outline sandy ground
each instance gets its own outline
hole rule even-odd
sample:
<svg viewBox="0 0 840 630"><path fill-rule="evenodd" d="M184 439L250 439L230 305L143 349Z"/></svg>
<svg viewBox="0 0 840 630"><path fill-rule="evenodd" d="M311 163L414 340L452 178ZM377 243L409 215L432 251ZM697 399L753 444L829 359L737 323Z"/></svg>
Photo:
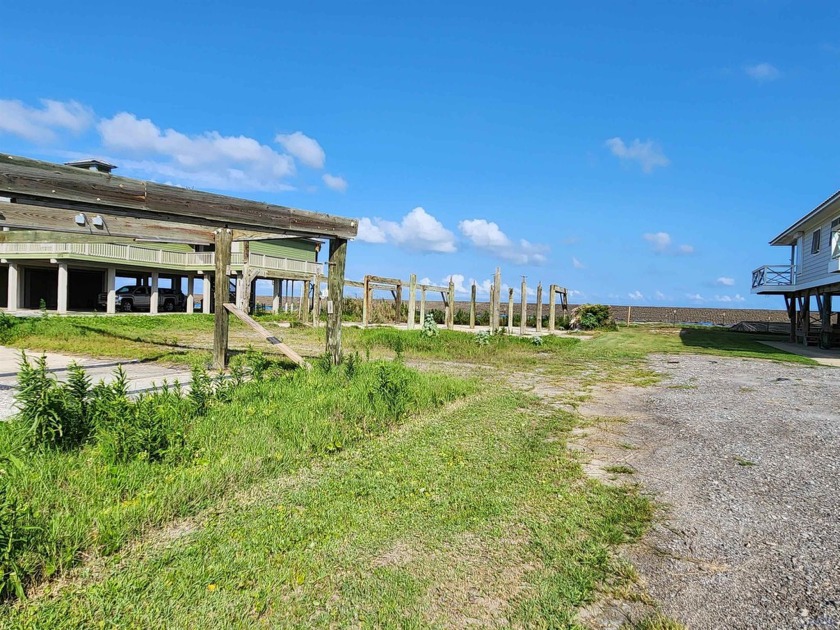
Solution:
<svg viewBox="0 0 840 630"><path fill-rule="evenodd" d="M661 505L660 517L642 543L624 551L639 572L642 588L659 602L662 611L692 629L743 628L840 628L840 369L789 365L759 360L684 355L651 358L651 367L665 377L661 385L645 389L625 388L599 392L583 410L595 423L575 440L576 447L588 451L593 474L637 482ZM621 602L608 602L602 609L595 627L617 627L633 607ZM635 473L609 476L602 468L617 464L629 466Z"/></svg>

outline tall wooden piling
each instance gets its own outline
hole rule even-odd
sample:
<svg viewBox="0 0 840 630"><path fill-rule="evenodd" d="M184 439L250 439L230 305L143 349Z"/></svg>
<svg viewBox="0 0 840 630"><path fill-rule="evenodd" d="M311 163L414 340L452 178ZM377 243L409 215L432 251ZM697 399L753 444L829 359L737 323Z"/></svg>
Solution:
<svg viewBox="0 0 840 630"><path fill-rule="evenodd" d="M213 361L214 369L222 371L227 367L227 358L229 327L229 314L222 304L229 302L229 289L228 274L231 256L232 230L225 228L220 228L214 232L215 240L215 297Z"/></svg>
<svg viewBox="0 0 840 630"><path fill-rule="evenodd" d="M347 239L334 238L329 240L329 266L327 311L326 350L333 365L338 365L342 359L341 330L343 311L343 294L345 275Z"/></svg>
<svg viewBox="0 0 840 630"><path fill-rule="evenodd" d="M448 289L448 300L449 304L447 324L447 328L450 330L454 330L454 321L455 299L455 286L454 281L450 278Z"/></svg>
<svg viewBox="0 0 840 630"><path fill-rule="evenodd" d="M476 317L476 307L477 287L475 282L473 282L471 288L470 313L470 328L472 331L475 327Z"/></svg>
<svg viewBox="0 0 840 630"><path fill-rule="evenodd" d="M521 289L520 298L521 296L520 311L520 336L524 336L526 330L527 318L527 292L526 277L522 275Z"/></svg>
<svg viewBox="0 0 840 630"><path fill-rule="evenodd" d="M542 302L543 298L543 291L542 284L540 281L537 286L536 295L536 332L538 333L542 332L542 310L543 306Z"/></svg>
<svg viewBox="0 0 840 630"><path fill-rule="evenodd" d="M514 311L514 289L510 287L508 298L508 307L507 316L508 320L507 325L507 330L510 335L513 331Z"/></svg>
<svg viewBox="0 0 840 630"><path fill-rule="evenodd" d="M415 327L415 314L416 304L415 300L416 288L416 274L411 274L409 282L409 294L408 305L407 326L408 330L413 330Z"/></svg>
<svg viewBox="0 0 840 630"><path fill-rule="evenodd" d="M549 288L549 322L548 324L549 332L553 333L555 331L556 321L556 285L551 284Z"/></svg>

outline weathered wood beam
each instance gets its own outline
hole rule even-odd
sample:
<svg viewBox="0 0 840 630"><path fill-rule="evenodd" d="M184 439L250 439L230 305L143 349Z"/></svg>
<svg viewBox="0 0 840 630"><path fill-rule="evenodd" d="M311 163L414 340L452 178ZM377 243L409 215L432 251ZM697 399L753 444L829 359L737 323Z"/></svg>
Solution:
<svg viewBox="0 0 840 630"><path fill-rule="evenodd" d="M402 280L395 278L391 278L372 275L368 276L370 282L378 284L395 285L401 284Z"/></svg>
<svg viewBox="0 0 840 630"><path fill-rule="evenodd" d="M358 225L356 220L281 206L170 186L14 156L2 154L0 158L0 193L13 197L20 194L91 204L115 212L120 211L131 216L132 212L140 211L177 216L188 222L204 225L215 221L234 229L253 230L264 228L274 233L283 232L312 236L354 238L357 233Z"/></svg>
<svg viewBox="0 0 840 630"><path fill-rule="evenodd" d="M310 367L304 359L290 347L257 322L241 309L230 303L224 303L224 309L234 315L258 333L269 343L276 347L282 353L294 362L300 366L306 367Z"/></svg>
<svg viewBox="0 0 840 630"><path fill-rule="evenodd" d="M232 234L230 230L222 228L215 232L215 297L213 363L215 369L222 371L227 367L227 360L229 329L229 319L228 310L222 306L229 301L228 267L230 266Z"/></svg>
<svg viewBox="0 0 840 630"><path fill-rule="evenodd" d="M0 203L0 227L32 229L93 236L122 237L148 239L170 242L182 242L200 244L210 244L214 242L212 228L166 220L162 218L153 220L141 218L117 215L102 211L81 211L77 208L62 208L20 203ZM96 226L92 223L97 216L102 218L102 227ZM81 214L85 216L83 222L79 225L75 218Z"/></svg>
<svg viewBox="0 0 840 630"><path fill-rule="evenodd" d="M327 307L328 311L326 337L326 349L330 356L331 362L335 365L341 363L342 359L341 333L343 309L343 290L345 275L347 244L347 239L335 238L330 240L329 251L328 301Z"/></svg>

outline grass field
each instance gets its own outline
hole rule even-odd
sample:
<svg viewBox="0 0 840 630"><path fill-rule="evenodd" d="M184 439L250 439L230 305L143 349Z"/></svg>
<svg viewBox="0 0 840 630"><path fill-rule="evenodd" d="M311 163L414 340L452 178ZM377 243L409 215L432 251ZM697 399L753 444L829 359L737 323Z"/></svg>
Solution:
<svg viewBox="0 0 840 630"><path fill-rule="evenodd" d="M432 339L407 331L348 328L343 332L349 367L308 371L274 368L178 423L177 448L156 459L140 455L127 461L113 461L96 435L74 448L37 448L23 440L19 424L0 425L0 567L13 568L26 586L26 599L11 597L0 610L1 627L196 627L298 627L457 627L471 624L574 628L578 609L606 593L628 597L636 580L633 569L615 555L615 546L641 537L653 516L653 505L630 483L616 488L586 477L576 456L566 449L566 434L584 422L576 415L505 383L532 373L560 389L572 379L575 391L604 382L647 384L656 380L643 363L650 352L698 352L808 363L806 359L759 344L754 336L708 329L631 329L596 334L593 339L551 338L536 346L528 339L500 336L481 346L470 334L443 331ZM212 321L205 316L145 316L51 318L3 323L4 342L19 347L180 362L205 359ZM293 328L282 331L286 342L314 358L322 352L324 330ZM243 350L250 338L236 327L232 336ZM648 621L639 627L674 627L668 620Z"/></svg>

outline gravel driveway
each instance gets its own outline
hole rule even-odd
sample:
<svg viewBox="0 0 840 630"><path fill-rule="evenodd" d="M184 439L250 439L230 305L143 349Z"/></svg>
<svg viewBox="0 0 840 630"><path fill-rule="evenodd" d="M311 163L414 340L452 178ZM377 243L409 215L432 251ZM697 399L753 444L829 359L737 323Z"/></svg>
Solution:
<svg viewBox="0 0 840 630"><path fill-rule="evenodd" d="M652 368L666 376L659 387L614 393L608 404L614 415L628 415L633 419L610 430L610 447L594 447L596 458L626 463L636 470L633 478L665 505L663 515L643 543L627 551L649 593L661 603L663 612L693 628L840 628L840 368L793 366L761 360L682 355L651 358Z"/></svg>

